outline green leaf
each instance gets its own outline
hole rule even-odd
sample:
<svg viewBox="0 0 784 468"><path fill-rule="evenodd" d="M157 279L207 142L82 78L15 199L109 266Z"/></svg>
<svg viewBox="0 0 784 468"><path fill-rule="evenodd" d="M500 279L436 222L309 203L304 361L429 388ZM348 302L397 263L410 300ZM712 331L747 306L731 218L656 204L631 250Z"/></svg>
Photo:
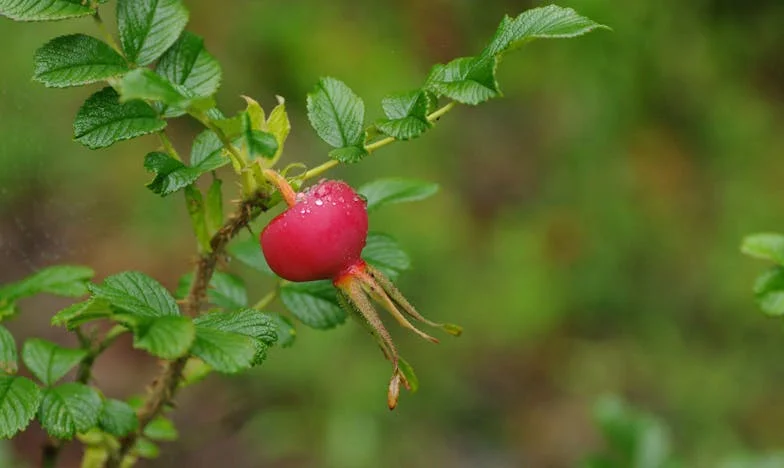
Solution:
<svg viewBox="0 0 784 468"><path fill-rule="evenodd" d="M754 285L754 291L758 306L767 314L773 316L780 316L784 315L784 267L777 266L759 276Z"/></svg>
<svg viewBox="0 0 784 468"><path fill-rule="evenodd" d="M63 377L86 357L87 351L83 349L64 348L54 343L41 339L28 339L24 344L22 351L22 359L27 367L44 385L49 386L54 384Z"/></svg>
<svg viewBox="0 0 784 468"><path fill-rule="evenodd" d="M513 19L507 16L503 19L490 43L481 54L482 57L493 57L502 54L536 38L570 38L582 35L596 29L609 29L608 27L595 22L578 14L572 8L565 8L553 5L527 10Z"/></svg>
<svg viewBox="0 0 784 468"><path fill-rule="evenodd" d="M345 162L353 162L362 158L366 153L363 147L364 139L364 103L345 83L333 78L327 77L321 79L313 92L309 93L307 97L307 104L308 116L311 124L321 138L330 145L341 150L331 152L330 157Z"/></svg>
<svg viewBox="0 0 784 468"><path fill-rule="evenodd" d="M95 389L79 383L67 383L56 387L52 387L45 390L38 414L39 421L48 434L54 437L62 439L71 439L75 433L85 432L97 425L102 406L101 398Z"/></svg>
<svg viewBox="0 0 784 468"><path fill-rule="evenodd" d="M368 212L382 206L390 204L422 200L428 198L438 192L439 188L438 184L428 182L419 180L395 178L387 178L373 181L362 186L358 189L358 193L366 198Z"/></svg>
<svg viewBox="0 0 784 468"><path fill-rule="evenodd" d="M215 272L211 278L207 292L209 302L219 307L226 309L237 309L245 307L248 305L247 291L243 280L238 276L223 272ZM179 298L185 298L189 291L193 281L193 273L189 273L182 276L179 281L176 296Z"/></svg>
<svg viewBox="0 0 784 468"><path fill-rule="evenodd" d="M496 59L480 60L474 57L462 57L445 64L438 64L434 66L427 79L425 88L439 96L443 95L464 104L475 105L500 95L495 78Z"/></svg>
<svg viewBox="0 0 784 468"><path fill-rule="evenodd" d="M223 207L222 184L221 179L214 177L212 182L207 192L207 196L205 202L205 221L207 229L209 235L213 235L219 231L223 224Z"/></svg>
<svg viewBox="0 0 784 468"><path fill-rule="evenodd" d="M134 332L134 347L145 350L155 356L170 360L179 358L187 354L195 338L195 328L193 323L188 317L178 316L165 316L155 318L135 317L128 322Z"/></svg>
<svg viewBox="0 0 784 468"><path fill-rule="evenodd" d="M218 90L222 76L221 66L216 59L206 51L202 38L185 30L177 41L163 54L158 63L155 71L172 83L182 86L190 91L196 96L205 97L212 96Z"/></svg>
<svg viewBox="0 0 784 468"><path fill-rule="evenodd" d="M37 50L34 57L35 64L34 79L49 87L59 87L76 86L95 82L118 76L129 70L124 58L116 52L107 44L91 36L80 34L75 34L55 38Z"/></svg>
<svg viewBox="0 0 784 468"><path fill-rule="evenodd" d="M4 285L0 290L0 302L9 302L41 293L46 293L68 297L77 297L87 294L87 281L93 277L94 271L88 267L59 265L45 268L17 282Z"/></svg>
<svg viewBox="0 0 784 468"><path fill-rule="evenodd" d="M293 345L296 339L296 328L290 319L280 314L268 314L276 328L277 336L278 337L277 344L282 347L287 348Z"/></svg>
<svg viewBox="0 0 784 468"><path fill-rule="evenodd" d="M275 136L270 133L259 130L246 129L244 132L244 142L248 149L249 154L252 158L258 156L268 159L271 159L276 153L278 149L278 144Z"/></svg>
<svg viewBox="0 0 784 468"><path fill-rule="evenodd" d="M378 269L387 276L394 280L401 272L410 269L411 263L409 256L402 250L397 242L391 237L385 234L377 233L370 233L367 237L367 241L362 253L362 258Z"/></svg>
<svg viewBox="0 0 784 468"><path fill-rule="evenodd" d="M7 374L14 374L17 372L18 366L17 362L18 360L16 344L14 337L8 329L0 325L0 371Z"/></svg>
<svg viewBox="0 0 784 468"><path fill-rule="evenodd" d="M784 266L784 235L773 233L759 233L748 236L744 239L740 250L745 254L757 258L773 261Z"/></svg>
<svg viewBox="0 0 784 468"><path fill-rule="evenodd" d="M382 107L387 118L376 123L378 130L385 134L400 140L405 140L418 137L432 127L432 123L426 118L431 104L427 93L422 90L416 90L411 92L388 95L382 101Z"/></svg>
<svg viewBox="0 0 784 468"><path fill-rule="evenodd" d="M157 458L160 454L160 450L158 446L152 442L147 439L143 438L139 438L136 442L133 451L134 454L142 458L152 459Z"/></svg>
<svg viewBox="0 0 784 468"><path fill-rule="evenodd" d="M128 60L139 65L146 65L156 60L171 46L176 42L188 21L188 12L180 0L118 0L117 9L117 22L123 49Z"/></svg>
<svg viewBox="0 0 784 468"><path fill-rule="evenodd" d="M106 147L118 141L125 140L162 130L166 126L166 122L158 117L157 112L145 102L136 100L120 103L118 94L113 88L107 87L89 97L77 113L74 123L74 138L81 143L92 149L96 149Z"/></svg>
<svg viewBox="0 0 784 468"><path fill-rule="evenodd" d="M256 344L254 339L250 337L197 325L196 334L191 353L200 358L215 370L224 373L235 373L251 367L256 354Z"/></svg>
<svg viewBox="0 0 784 468"><path fill-rule="evenodd" d="M73 304L61 310L51 318L51 324L57 326L65 326L68 330L72 330L81 325L90 321L110 316L111 312L108 302L93 298L91 298L85 301Z"/></svg>
<svg viewBox="0 0 784 468"><path fill-rule="evenodd" d="M258 238L254 236L244 239L235 241L230 244L227 249L230 255L242 263L262 273L273 276L274 274L268 265L259 244Z"/></svg>
<svg viewBox="0 0 784 468"><path fill-rule="evenodd" d="M151 421L144 429L144 436L151 440L160 441L175 441L178 437L178 432L172 421L166 417L159 416Z"/></svg>
<svg viewBox="0 0 784 468"><path fill-rule="evenodd" d="M243 309L238 311L225 313L217 312L203 315L194 319L197 329L208 329L216 331L231 333L252 338L254 340L255 352L252 365L258 365L265 359L267 348L275 343L278 338L275 325L267 314L251 309Z"/></svg>
<svg viewBox="0 0 784 468"><path fill-rule="evenodd" d="M212 249L210 242L210 238L206 223L205 205L202 193L195 185L192 184L185 187L186 204L192 227L198 243L200 252L210 252Z"/></svg>
<svg viewBox="0 0 784 468"><path fill-rule="evenodd" d="M21 430L25 429L37 412L41 398L41 392L38 386L32 381L24 377L0 375L0 438L9 439Z"/></svg>
<svg viewBox="0 0 784 468"><path fill-rule="evenodd" d="M188 98L179 92L172 83L162 76L157 74L148 68L138 68L123 76L118 85L118 91L120 95L120 102L125 102L133 100L143 100L158 101L167 105L185 107L188 105Z"/></svg>
<svg viewBox="0 0 784 468"><path fill-rule="evenodd" d="M276 138L278 146L276 151L272 158L273 162L278 160L282 153L284 144L291 130L291 126L285 106L285 100L281 97L277 95L278 103L276 106L271 112L266 122L264 130L269 132Z"/></svg>
<svg viewBox="0 0 784 468"><path fill-rule="evenodd" d="M343 323L346 318L346 314L338 303L336 291L330 280L298 283L290 283L280 287L280 298L283 303L297 319L307 326L318 329L329 329Z"/></svg>
<svg viewBox="0 0 784 468"><path fill-rule="evenodd" d="M123 437L136 430L139 423L134 409L124 401L112 399L107 399L103 401L98 423L99 427L104 431L118 437Z"/></svg>
<svg viewBox="0 0 784 468"><path fill-rule="evenodd" d="M90 289L96 298L104 300L116 308L135 316L148 317L179 316L180 312L175 300L171 295L162 285L152 278L140 272L128 271L107 277L101 285L90 285Z"/></svg>
<svg viewBox="0 0 784 468"><path fill-rule="evenodd" d="M213 170L223 166L229 162L228 158L221 154L224 149L223 144L215 133L209 130L205 130L198 135L194 140L190 156L190 162L191 166L204 168L205 170Z"/></svg>
<svg viewBox="0 0 784 468"><path fill-rule="evenodd" d="M415 373L413 368L407 361L402 358L398 357L398 366L400 371L408 382L410 387L410 392L416 392L419 388L419 382L418 378Z"/></svg>
<svg viewBox="0 0 784 468"><path fill-rule="evenodd" d="M59 20L90 15L94 13L92 9L78 0L0 0L0 15L10 18L17 21L40 21Z"/></svg>

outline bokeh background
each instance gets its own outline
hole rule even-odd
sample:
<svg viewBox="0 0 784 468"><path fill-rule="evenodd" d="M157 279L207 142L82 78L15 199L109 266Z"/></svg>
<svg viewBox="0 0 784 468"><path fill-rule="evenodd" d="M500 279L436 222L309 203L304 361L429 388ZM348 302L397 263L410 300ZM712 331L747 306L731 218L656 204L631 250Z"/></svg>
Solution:
<svg viewBox="0 0 784 468"><path fill-rule="evenodd" d="M163 455L141 467L572 467L607 446L592 417L599 397L613 394L666 425L680 467L713 467L740 454L765 454L784 448L784 332L779 321L764 317L755 307L750 284L763 265L741 256L737 248L744 234L784 227L784 1L672 0L646 1L566 0L559 2L614 28L573 40L538 41L507 57L498 72L505 97L474 108L459 107L420 140L392 145L360 164L332 172L356 185L387 175L437 180L442 192L425 202L388 207L372 215L372 229L392 233L411 254L416 268L402 277L400 286L427 316L464 325L464 337L433 346L395 328L393 334L422 381L418 394L405 394L396 412L386 410L385 391L389 368L371 339L353 322L326 333L300 327L295 347L274 350L265 365L241 377L214 377L181 393L174 417L181 430L181 440L163 445ZM56 35L79 31L98 35L89 19L43 24L0 23L0 185L0 281L12 281L46 265L68 262L94 266L100 277L130 269L146 272L172 288L192 263L195 246L180 195L161 199L143 187L151 176L141 167L144 154L159 143L151 136L92 152L71 140L71 121L88 90L51 90L31 81L33 50ZM328 150L309 127L304 111L305 95L323 74L341 78L366 100L368 122L382 116L379 102L386 93L418 87L432 64L479 51L505 13L514 14L541 2L505 0L289 0L213 2L190 0L191 30L203 36L225 71L218 102L227 113L243 107L238 94L251 95L270 108L276 93L286 97L293 125L285 160L318 164ZM121 340L97 362L97 381L112 398L139 394L158 370L158 364ZM45 296L24 301L22 315L9 325L20 338L37 335L68 344L73 338L47 324L52 314L69 302ZM7 466L35 465L43 435L35 425L4 449ZM183 152L199 126L184 119L170 124L174 143ZM270 280L233 266L246 277L253 300L268 291ZM63 466L78 466L78 448L68 448Z"/></svg>

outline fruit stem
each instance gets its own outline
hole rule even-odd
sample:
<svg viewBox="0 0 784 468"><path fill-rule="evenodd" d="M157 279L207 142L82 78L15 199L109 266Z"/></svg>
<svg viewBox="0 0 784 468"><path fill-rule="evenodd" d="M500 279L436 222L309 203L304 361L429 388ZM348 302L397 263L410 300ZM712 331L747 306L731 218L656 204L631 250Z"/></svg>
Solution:
<svg viewBox="0 0 784 468"><path fill-rule="evenodd" d="M296 194L295 192L287 180L277 172L271 169L263 169L263 174L272 184L276 186L287 205L292 208L296 203Z"/></svg>

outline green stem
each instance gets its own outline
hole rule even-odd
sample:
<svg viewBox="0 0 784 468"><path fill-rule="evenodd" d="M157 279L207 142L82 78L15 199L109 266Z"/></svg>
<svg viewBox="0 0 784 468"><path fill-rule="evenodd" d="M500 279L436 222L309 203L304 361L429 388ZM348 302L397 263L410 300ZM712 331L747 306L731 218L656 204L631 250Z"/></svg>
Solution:
<svg viewBox="0 0 784 468"><path fill-rule="evenodd" d="M165 150L170 156L178 161L182 161L181 158L168 137L165 132L162 130L157 133Z"/></svg>
<svg viewBox="0 0 784 468"><path fill-rule="evenodd" d="M301 177L303 181L317 177L340 164L335 160L330 160L312 169L305 172ZM432 123L438 120L456 106L457 102L455 101L451 101L427 116L427 120ZM398 140L390 136L369 144L365 146L365 149L369 154Z"/></svg>
<svg viewBox="0 0 784 468"><path fill-rule="evenodd" d="M93 17L94 21L104 38L111 48L115 50L118 54L124 57L124 54L121 47L117 43L114 38L108 30L105 25L99 13L97 6L94 6L95 10Z"/></svg>
<svg viewBox="0 0 784 468"><path fill-rule="evenodd" d="M253 307L253 309L258 310L262 310L268 306L277 298L279 287L276 287L260 299Z"/></svg>

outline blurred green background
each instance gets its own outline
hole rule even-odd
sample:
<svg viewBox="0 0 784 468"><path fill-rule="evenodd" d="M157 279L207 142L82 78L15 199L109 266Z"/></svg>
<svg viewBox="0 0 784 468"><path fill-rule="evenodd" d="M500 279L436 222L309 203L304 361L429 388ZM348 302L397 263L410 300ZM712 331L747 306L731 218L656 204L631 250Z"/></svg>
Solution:
<svg viewBox="0 0 784 468"><path fill-rule="evenodd" d="M753 279L764 266L742 257L737 249L743 234L784 227L784 1L650 1L566 0L559 3L614 28L577 39L534 42L504 59L498 78L506 97L475 108L458 107L421 140L389 146L362 163L330 173L358 185L379 177L398 176L436 180L443 188L438 196L417 204L390 206L371 216L372 229L392 233L412 255L416 268L402 277L400 287L428 317L463 324L464 337L434 346L393 328L401 350L420 375L421 389L416 395L404 394L396 412L386 410L385 397L389 368L371 339L353 322L327 333L301 327L295 347L274 350L265 365L239 378L213 377L181 394L175 414L182 439L164 446L161 457L141 467L569 467L605 444L591 417L598 396L612 393L667 422L683 467L712 467L731 456L784 448L784 334L779 323L758 313L750 290ZM151 136L92 152L71 140L71 119L88 93L83 89L51 90L31 81L33 51L48 39L71 31L98 35L90 19L42 24L0 23L0 43L6 44L0 64L0 282L14 280L46 265L68 262L92 265L101 277L130 268L151 274L173 289L179 276L190 269L195 246L180 195L161 199L143 187L151 177L142 167L143 155L159 143ZM227 114L243 107L238 94L250 94L270 109L276 93L285 97L294 126L284 158L313 165L325 160L327 148L309 127L304 111L305 95L323 74L342 79L366 100L368 122L382 116L379 102L386 93L418 87L433 64L479 51L505 13L516 14L541 2L502 0L287 0L226 2L186 1L192 15L189 29L202 36L225 70L218 101ZM158 364L121 341L97 362L97 381L111 397L140 393L158 370ZM36 335L70 344L73 338L47 325L52 314L69 302L43 296L23 302L24 314L10 325L20 338ZM12 443L18 459L37 464L42 434L35 425ZM199 126L182 118L170 126L175 144L183 152ZM254 299L268 291L269 280L231 265L246 277ZM64 466L78 466L78 448L69 447Z"/></svg>

